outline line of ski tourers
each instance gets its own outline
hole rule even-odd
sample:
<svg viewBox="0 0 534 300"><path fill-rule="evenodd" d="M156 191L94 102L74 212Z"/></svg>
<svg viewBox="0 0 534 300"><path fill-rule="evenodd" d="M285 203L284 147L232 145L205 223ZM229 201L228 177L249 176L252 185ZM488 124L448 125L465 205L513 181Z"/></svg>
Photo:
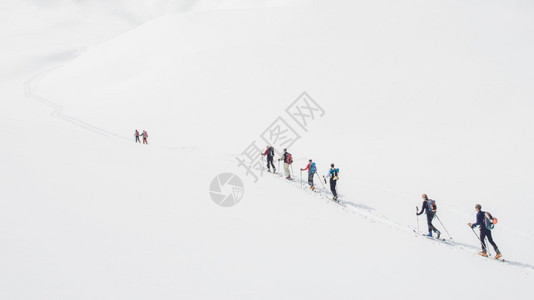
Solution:
<svg viewBox="0 0 534 300"><path fill-rule="evenodd" d="M496 253L495 258L498 259L502 257L502 255L496 244L493 240L491 232L498 220L492 216L489 212L483 212L480 204L476 204L475 208L476 212L476 222L466 224L472 229L474 233L480 241L482 250L478 254L488 258L486 239L492 245ZM416 205L417 224L419 228L419 220L418 216L425 213L427 218L428 232L426 236L432 238L434 232L439 240L442 234L432 223L435 216L446 231L446 229L437 216L437 208L436 201L431 199L426 194L422 194L423 202L420 210ZM328 172L323 178L325 184L329 178L330 188L334 201L339 202L336 187L339 176L339 169L332 163ZM284 172L287 180L291 180L291 174L293 159L291 154L284 148L282 155L278 160L278 163L283 162ZM305 167L300 169L302 175L302 171L307 171L309 188L313 191L315 190L314 179L315 175L319 176L317 173L317 167L314 161L310 159ZM274 147L267 145L265 151L260 155L266 156L268 172L271 172L276 173L276 168L274 164L274 158L275 152ZM473 230L477 225L480 229L480 236Z"/></svg>
<svg viewBox="0 0 534 300"><path fill-rule="evenodd" d="M322 177L326 185L328 178L330 185L330 189L332 193L334 201L338 202L338 196L336 187L339 176L339 168L335 168L335 165L332 163L329 170L327 174ZM314 177L317 175L318 176L316 163L310 158L306 167L300 169L301 173L301 177L303 171L307 171L309 188L313 191L315 191ZM282 156L278 160L278 162L282 161L285 175L287 180L292 180L291 174L293 159L291 154L286 150L288 149L283 149ZM267 158L267 166L268 172L271 172L271 166L273 170L272 172L276 174L276 168L273 163L274 159L275 152L274 147L267 145L265 151L261 154ZM321 179L319 176L319 180Z"/></svg>

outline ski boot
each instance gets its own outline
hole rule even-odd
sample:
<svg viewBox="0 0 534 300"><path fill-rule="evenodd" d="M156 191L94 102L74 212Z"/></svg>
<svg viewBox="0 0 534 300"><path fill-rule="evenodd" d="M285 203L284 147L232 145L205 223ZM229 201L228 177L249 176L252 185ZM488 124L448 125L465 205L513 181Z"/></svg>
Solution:
<svg viewBox="0 0 534 300"><path fill-rule="evenodd" d="M498 249L496 249L496 252L495 259L498 259L502 257L502 255Z"/></svg>
<svg viewBox="0 0 534 300"><path fill-rule="evenodd" d="M430 233L427 235L425 236L429 237L432 237L432 232L428 232Z"/></svg>
<svg viewBox="0 0 534 300"><path fill-rule="evenodd" d="M441 232L438 230L436 230L437 234L437 239L440 239Z"/></svg>
<svg viewBox="0 0 534 300"><path fill-rule="evenodd" d="M478 254L484 257L488 257L488 253L487 255L486 251L482 251L478 252Z"/></svg>

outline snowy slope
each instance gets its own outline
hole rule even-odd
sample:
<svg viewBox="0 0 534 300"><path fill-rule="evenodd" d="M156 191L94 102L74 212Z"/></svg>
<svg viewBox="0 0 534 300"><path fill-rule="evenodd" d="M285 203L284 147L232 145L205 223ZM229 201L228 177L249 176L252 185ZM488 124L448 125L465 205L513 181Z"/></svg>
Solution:
<svg viewBox="0 0 534 300"><path fill-rule="evenodd" d="M418 1L361 3L304 1L210 1L110 2L114 9L99 11L96 3L67 1L56 4L68 12L51 12L40 6L34 11L12 2L8 9L25 11L34 23L0 32L12 41L0 58L12 66L2 73L0 124L3 140L0 158L3 196L0 209L1 263L0 298L5 299L191 299L284 299L425 298L526 298L534 270L534 261L529 254L534 246L534 231L529 227L532 195L534 135L531 130L532 95L533 5L526 3L440 1L428 3ZM325 109L325 116L314 123L290 151L296 156L295 171L313 157L323 174L332 161L341 168L340 191L345 208L268 173L256 184L237 165L235 159L304 89ZM465 223L474 221L474 206L477 202L500 218L494 236L508 262L503 263L477 257L478 243ZM424 191L438 201L440 217L455 240L445 243L430 241L411 232L417 225L413 210ZM222 172L236 172L245 182L245 198L234 208L220 208L209 199L208 187L213 177ZM134 128L149 130L149 146L133 144L132 135ZM86 16L97 11L101 22L90 23ZM63 46L37 47L53 39Z"/></svg>

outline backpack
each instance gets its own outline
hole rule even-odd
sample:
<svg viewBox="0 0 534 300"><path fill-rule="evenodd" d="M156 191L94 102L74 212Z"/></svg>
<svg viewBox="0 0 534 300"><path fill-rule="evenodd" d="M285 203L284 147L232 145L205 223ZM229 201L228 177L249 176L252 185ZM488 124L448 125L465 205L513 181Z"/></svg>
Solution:
<svg viewBox="0 0 534 300"><path fill-rule="evenodd" d="M339 179L339 169L335 168L337 169L333 169L332 177L332 181L333 179L334 181Z"/></svg>
<svg viewBox="0 0 534 300"><path fill-rule="evenodd" d="M496 217L495 219L489 212L484 212L485 217L484 218L484 225L486 229L491 230L493 229L495 224L497 224L498 221Z"/></svg>
<svg viewBox="0 0 534 300"><path fill-rule="evenodd" d="M290 164L293 162L292 157L293 156L289 153L287 153L286 158L286 159L285 163Z"/></svg>
<svg viewBox="0 0 534 300"><path fill-rule="evenodd" d="M274 148L272 147L269 148L268 156L273 157L274 157L275 153L274 152Z"/></svg>
<svg viewBox="0 0 534 300"><path fill-rule="evenodd" d="M437 210L437 206L435 200L429 199L427 199L427 211L430 212L434 212L432 211Z"/></svg>

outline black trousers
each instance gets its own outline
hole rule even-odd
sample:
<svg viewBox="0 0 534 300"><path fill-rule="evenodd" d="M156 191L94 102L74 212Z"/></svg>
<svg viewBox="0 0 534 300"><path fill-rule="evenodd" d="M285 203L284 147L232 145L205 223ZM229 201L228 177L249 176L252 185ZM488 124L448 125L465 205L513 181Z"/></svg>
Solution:
<svg viewBox="0 0 534 300"><path fill-rule="evenodd" d="M267 167L269 171L271 166L272 166L273 170L277 170L276 169L273 162L273 157L271 157L267 156Z"/></svg>
<svg viewBox="0 0 534 300"><path fill-rule="evenodd" d="M330 188L332 193L334 197L337 197L337 193L336 188L337 181L332 179L330 179Z"/></svg>
<svg viewBox="0 0 534 300"><path fill-rule="evenodd" d="M136 142L137 142L141 143L140 142L139 136L136 136Z"/></svg>
<svg viewBox="0 0 534 300"><path fill-rule="evenodd" d="M497 246L495 242L493 241L491 231L484 227L484 225L481 225L480 231L480 235L481 245L483 252L486 252L486 244L485 242L486 236L488 240L493 247L496 252L499 253L498 247Z"/></svg>
<svg viewBox="0 0 534 300"><path fill-rule="evenodd" d="M314 186L313 179L314 177L314 173L308 172L308 183L310 186Z"/></svg>
<svg viewBox="0 0 534 300"><path fill-rule="evenodd" d="M433 213L428 213L426 214L427 218L428 229L429 233L433 231L438 231L436 227L432 224L432 220L433 220L435 214Z"/></svg>

